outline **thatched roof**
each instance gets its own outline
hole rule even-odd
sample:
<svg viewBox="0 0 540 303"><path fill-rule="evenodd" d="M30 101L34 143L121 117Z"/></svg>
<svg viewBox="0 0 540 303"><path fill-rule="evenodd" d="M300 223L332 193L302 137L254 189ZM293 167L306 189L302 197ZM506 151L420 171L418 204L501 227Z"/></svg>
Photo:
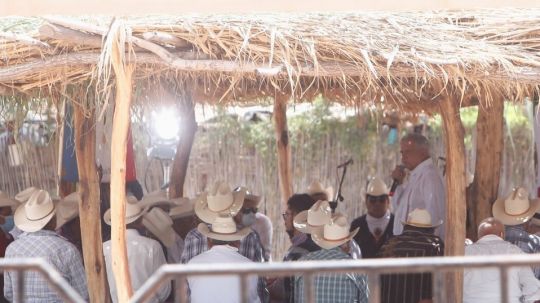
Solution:
<svg viewBox="0 0 540 303"><path fill-rule="evenodd" d="M482 102L489 102L495 93L514 100L533 95L540 77L540 9L505 9L465 12L284 14L233 15L161 16L123 19L125 25L132 33L133 52L125 58L136 65L136 80L141 84L150 84L163 79L193 85L197 102L239 102L279 92L292 95L298 100L308 100L321 92L330 99L354 106L367 102L387 100L429 107L439 94L451 91L458 96L475 97ZM88 85L97 75L96 68L112 18L49 19L0 17L0 94L22 93L41 94L72 84Z"/></svg>

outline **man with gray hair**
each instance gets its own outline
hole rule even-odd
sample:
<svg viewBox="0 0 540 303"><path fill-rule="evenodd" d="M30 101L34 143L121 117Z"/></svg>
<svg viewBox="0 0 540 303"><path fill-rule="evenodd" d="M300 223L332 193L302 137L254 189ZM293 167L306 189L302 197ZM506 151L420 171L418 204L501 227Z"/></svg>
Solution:
<svg viewBox="0 0 540 303"><path fill-rule="evenodd" d="M402 165L397 166L392 173L392 177L394 181L398 185L391 201L395 216L393 234L398 235L403 232L403 226L402 222L406 221L408 213L417 208L426 209L430 214L433 220L444 220L446 211L445 200L445 189L442 176L433 163L430 154L429 141L423 135L415 133L409 133L402 138L400 142L400 149ZM444 240L444 225L436 230L435 234ZM409 178L404 178L407 176L406 169L409 173Z"/></svg>

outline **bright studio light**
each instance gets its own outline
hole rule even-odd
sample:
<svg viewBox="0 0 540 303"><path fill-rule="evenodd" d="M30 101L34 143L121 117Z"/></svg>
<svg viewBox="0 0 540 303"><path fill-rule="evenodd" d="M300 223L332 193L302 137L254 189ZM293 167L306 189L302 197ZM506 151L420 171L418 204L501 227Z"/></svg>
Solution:
<svg viewBox="0 0 540 303"><path fill-rule="evenodd" d="M179 130L178 116L175 110L169 109L164 109L159 112L153 116L154 121L154 125L155 131L159 138L165 140L171 140L175 138L178 134Z"/></svg>

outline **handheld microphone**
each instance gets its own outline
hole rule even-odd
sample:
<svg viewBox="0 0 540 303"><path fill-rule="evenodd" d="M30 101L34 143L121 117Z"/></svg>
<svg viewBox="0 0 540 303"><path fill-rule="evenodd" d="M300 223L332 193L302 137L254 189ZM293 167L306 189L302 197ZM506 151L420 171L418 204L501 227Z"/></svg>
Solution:
<svg viewBox="0 0 540 303"><path fill-rule="evenodd" d="M341 168L349 165L353 163L353 159L351 157L350 159L343 163L337 166L337 168Z"/></svg>
<svg viewBox="0 0 540 303"><path fill-rule="evenodd" d="M389 196L392 197L394 195L395 191L396 190L398 185L400 184L398 180L397 179L393 179L393 183L392 184L389 192ZM397 167L401 169L402 171L406 168L402 165L398 165Z"/></svg>

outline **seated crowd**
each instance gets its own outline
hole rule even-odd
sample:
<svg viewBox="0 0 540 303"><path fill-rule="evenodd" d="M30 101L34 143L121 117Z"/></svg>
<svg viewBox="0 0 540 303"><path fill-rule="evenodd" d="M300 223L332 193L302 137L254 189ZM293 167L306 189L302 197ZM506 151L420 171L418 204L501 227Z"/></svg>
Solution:
<svg viewBox="0 0 540 303"><path fill-rule="evenodd" d="M288 199L283 216L285 230L291 243L284 255L283 262L444 256L444 235L445 199L443 178L431 161L428 141L422 136L410 133L400 141L403 166L398 166L391 174L397 186L391 192L381 178L373 178L366 187L365 204L367 213L351 221L340 208L332 209L333 192L315 180L304 193L295 193ZM163 264L233 264L271 261L273 225L267 216L258 211L261 198L242 186L232 189L227 182L216 182L208 190L191 199L184 198L168 199L164 190L137 197L128 194L125 215L127 256L133 289L137 291ZM85 300L89 299L82 255L82 242L78 216L80 197L76 192L60 200L53 200L48 192L35 188L29 188L11 198L0 191L0 253L5 253L5 258L41 258L54 267L60 274ZM237 276L189 276L187 280L164 283L148 302L173 302L185 297L191 302L241 302L244 297L250 302L306 302L304 275L298 274L284 277L247 276L244 293L240 293L241 279ZM539 199L530 199L525 189L517 188L506 197L493 202L493 216L482 221L478 227L478 241L465 246L465 255L487 255L537 253L540 249L540 238L532 228L540 226ZM320 303L368 302L370 292L367 275L350 272L317 274L312 278L314 301ZM380 301L386 303L434 303L434 287L432 273L421 273L382 274L380 278ZM500 277L497 268L465 269L463 302L500 302ZM535 302L540 299L540 268L522 267L509 270L508 282L510 302ZM25 302L63 302L38 272L25 272L23 297ZM6 271L3 276L3 295L0 301L16 302L19 295L17 279L21 278L16 272ZM112 271L111 241L104 238L103 249L109 290L113 302L118 302L117 291ZM110 226L111 214L110 209L103 213L103 222ZM187 292L182 293L178 282L187 282Z"/></svg>

